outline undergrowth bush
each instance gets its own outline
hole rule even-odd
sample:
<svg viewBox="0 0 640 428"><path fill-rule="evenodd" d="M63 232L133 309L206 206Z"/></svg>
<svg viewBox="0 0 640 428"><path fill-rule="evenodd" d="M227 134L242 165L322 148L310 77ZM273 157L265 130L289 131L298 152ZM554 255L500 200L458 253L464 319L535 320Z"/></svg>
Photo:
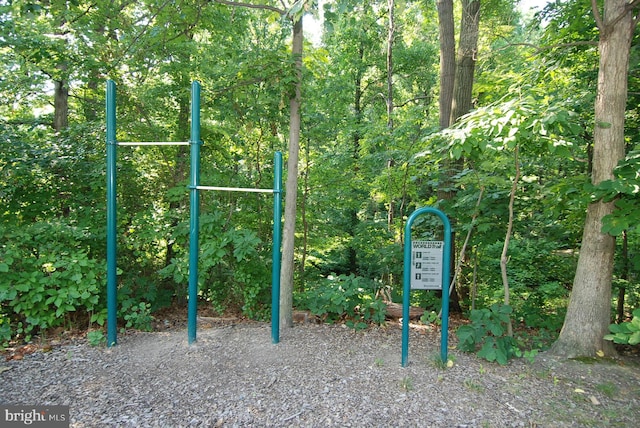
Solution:
<svg viewBox="0 0 640 428"><path fill-rule="evenodd" d="M202 215L200 219L200 251L198 277L198 285L202 297L211 303L214 309L220 313L230 308L241 310L243 314L252 319L265 320L269 318L271 298L271 276L270 265L271 249L264 246L261 239L253 231L242 229L225 229L226 220L219 212ZM188 279L188 253L183 250L169 265L160 271L160 277L171 280L187 289ZM177 241L184 241L181 237Z"/></svg>
<svg viewBox="0 0 640 428"><path fill-rule="evenodd" d="M0 236L4 236L4 243L0 248L0 333L0 341L18 335L27 340L40 330L63 325L71 313L101 313L102 301L102 286L105 269L104 263L91 257L89 247L83 242L89 237L86 230L59 222L37 222L17 229L10 229L0 226Z"/></svg>
<svg viewBox="0 0 640 428"><path fill-rule="evenodd" d="M345 275L331 276L315 284L308 290L296 296L296 305L301 308L306 309L326 322L331 323L341 320L345 320L347 325L355 329L367 328L368 323L382 324L385 320L386 312L386 304L376 296L378 285L374 280L352 275Z"/></svg>
<svg viewBox="0 0 640 428"><path fill-rule="evenodd" d="M640 308L633 310L633 317L631 321L625 322L618 324L612 324L609 326L610 334L605 335L604 339L618 344L635 345L640 344Z"/></svg>
<svg viewBox="0 0 640 428"><path fill-rule="evenodd" d="M563 324L570 290L576 266L576 254L560 251L556 242L545 239L518 238L511 241L509 248L508 274L511 293L510 304L513 310L513 320L532 328L558 332ZM477 293L477 306L486 307L503 301L504 295L499 263L504 242L497 242L484 247L481 262L478 268L478 276L480 283Z"/></svg>
<svg viewBox="0 0 640 428"><path fill-rule="evenodd" d="M502 365L506 364L508 360L516 355L518 347L513 337L507 336L507 326L512 309L509 305L494 304L488 310L487 308L471 310L470 317L471 324L461 326L457 329L456 334L459 340L457 348L463 351L477 353L478 356L491 362L495 361Z"/></svg>

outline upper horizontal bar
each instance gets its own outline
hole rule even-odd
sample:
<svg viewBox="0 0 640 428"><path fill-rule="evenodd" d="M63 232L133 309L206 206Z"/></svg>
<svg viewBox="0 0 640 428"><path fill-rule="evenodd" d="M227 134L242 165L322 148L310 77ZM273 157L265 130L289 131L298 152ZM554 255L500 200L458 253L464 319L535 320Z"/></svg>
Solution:
<svg viewBox="0 0 640 428"><path fill-rule="evenodd" d="M188 145L191 143L189 142L117 142L117 145L128 146L135 146L154 145Z"/></svg>
<svg viewBox="0 0 640 428"><path fill-rule="evenodd" d="M246 188L222 187L208 186L195 186L196 189L201 190L206 190L229 191L246 192L265 193L274 193L273 189Z"/></svg>

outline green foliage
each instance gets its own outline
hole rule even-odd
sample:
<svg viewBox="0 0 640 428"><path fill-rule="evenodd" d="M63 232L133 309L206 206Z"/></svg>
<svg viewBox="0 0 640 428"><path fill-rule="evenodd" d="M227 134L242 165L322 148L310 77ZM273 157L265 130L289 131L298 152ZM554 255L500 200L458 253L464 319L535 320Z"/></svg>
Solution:
<svg viewBox="0 0 640 428"><path fill-rule="evenodd" d="M377 284L371 280L353 275L340 275L336 276L330 276L317 284L312 288L296 296L298 306L307 309L313 314L330 323L346 319L347 325L355 329L361 329L366 327L368 323L382 324L385 320L386 306L382 300L376 298Z"/></svg>
<svg viewBox="0 0 640 428"><path fill-rule="evenodd" d="M576 263L576 255L571 252L563 251L557 247L557 243L547 239L530 237L526 239L522 238L512 239L509 248L508 272L511 291L510 303L514 312L514 319L531 328L541 328L551 331L558 331L562 325ZM501 282L499 261L503 243L497 242L484 247L482 259L476 272L483 282L478 288L480 305L489 305L502 301L503 297Z"/></svg>
<svg viewBox="0 0 640 428"><path fill-rule="evenodd" d="M470 229L470 213L479 212L469 247L478 255L476 265L464 264L460 289L463 305L468 305L466 284L476 283L478 306L488 306L502 299L498 261L506 224L508 195L514 171L513 148L520 147L522 178L515 199L516 220L508 265L514 319L552 336L562 323L589 195L615 200L618 210L603 220L603 230L617 236L627 229L630 249L638 247L638 153L632 149L612 180L586 192L597 48L577 42L598 39L588 4L550 4L543 15L549 29L523 28L509 7L483 9L479 52L494 52L477 58L473 111L450 130L437 134L437 19L435 9L424 2L396 3L392 118L386 110L386 21L380 19L380 3L347 1L325 3L323 46L305 45L299 212L296 260L305 263L296 276L296 288L307 291L295 298L330 321L345 320L354 328L384 321L384 303L374 297L377 286L389 286L396 300L402 275L402 223L415 207L439 203L462 233ZM105 258L103 75L118 81L118 140L123 141L184 141L188 140L189 82L200 79L206 95L202 111L202 183L239 187L270 187L272 151L287 149L287 105L295 75L290 54L290 21L271 11L195 2L170 3L96 1L88 9L79 2L4 2L0 8L3 22L0 32L0 120L0 342L19 333L25 337L85 313L99 326L105 323L103 262ZM118 305L123 327L148 328L151 312L175 301L185 303L188 278L188 148L164 147L118 148ZM268 319L270 307L271 204L261 197L202 193L199 297L219 311L233 310L255 319ZM67 129L52 131L54 97L50 89L59 82L70 89ZM630 78L627 135L629 142L638 140L637 79ZM437 311L440 303L435 293L411 292L411 304ZM443 163L450 157L464 159L464 168L444 187ZM296 18L316 7L313 1L291 1L289 13ZM633 275L625 280L629 306L638 302L637 280ZM437 202L442 191L456 193L452 201ZM534 51L521 44L564 47ZM639 255L629 252L635 267L640 266ZM486 198L474 208L481 188Z"/></svg>
<svg viewBox="0 0 640 428"><path fill-rule="evenodd" d="M610 201L615 200L616 210L603 218L602 232L617 236L621 235L623 231L640 227L640 212L637 208L640 201L640 150L634 150L628 154L618 165L614 171L615 179L602 181L596 186L592 186L592 196L593 200L603 199L605 201Z"/></svg>
<svg viewBox="0 0 640 428"><path fill-rule="evenodd" d="M0 235L7 239L0 249L0 270L4 271L0 277L0 300L4 331L6 319L10 320L11 336L20 335L28 340L31 336L39 330L62 325L71 313L98 312L101 308L102 283L104 272L104 264L90 257L90 249L83 243L89 236L88 231L60 222L37 222L11 231L0 224Z"/></svg>
<svg viewBox="0 0 640 428"><path fill-rule="evenodd" d="M87 333L87 339L91 347L92 346L99 346L105 343L106 343L106 338L103 331L101 330L93 330L88 332Z"/></svg>
<svg viewBox="0 0 640 428"><path fill-rule="evenodd" d="M149 303L141 302L137 303L132 299L126 299L120 304L119 315L125 320L125 324L124 328L132 328L137 330L148 331L152 330L151 322L154 321L150 311L151 306Z"/></svg>
<svg viewBox="0 0 640 428"><path fill-rule="evenodd" d="M512 309L509 305L504 305L494 304L488 309L483 309L471 310L470 317L471 324L461 326L457 329L456 334L459 340L457 348L466 352L474 352L480 357L485 359L491 362L495 361L502 365L506 364L509 359L516 355L517 346L513 337L507 336L507 326Z"/></svg>
<svg viewBox="0 0 640 428"><path fill-rule="evenodd" d="M535 360L535 356L536 357L539 351L538 349L524 350L524 351L518 347L514 347L514 355L518 358L523 358L527 360L527 361L532 364Z"/></svg>
<svg viewBox="0 0 640 428"><path fill-rule="evenodd" d="M620 344L636 345L640 344L640 308L633 310L633 317L631 321L618 324L611 324L609 327L611 334L605 335L604 339Z"/></svg>
<svg viewBox="0 0 640 428"><path fill-rule="evenodd" d="M9 319L5 314L0 313L0 350L4 349L8 344L12 337L12 332Z"/></svg>
<svg viewBox="0 0 640 428"><path fill-rule="evenodd" d="M225 221L220 212L202 215L200 221L200 252L198 278L200 292L203 298L210 302L217 311L223 313L227 308L241 309L242 313L253 319L268 319L270 303L270 287L271 279L267 261L272 252L263 246L262 241L253 231L241 229L229 229L225 231ZM188 255L184 250L180 256L172 259L170 264L159 272L164 279L172 279L175 283L184 285L185 290L188 283ZM175 240L183 241L184 237L176 235ZM177 233L184 233L181 228Z"/></svg>
<svg viewBox="0 0 640 428"><path fill-rule="evenodd" d="M441 325L442 321L437 312L433 311L429 311L427 309L421 317L420 320L423 324L430 324Z"/></svg>

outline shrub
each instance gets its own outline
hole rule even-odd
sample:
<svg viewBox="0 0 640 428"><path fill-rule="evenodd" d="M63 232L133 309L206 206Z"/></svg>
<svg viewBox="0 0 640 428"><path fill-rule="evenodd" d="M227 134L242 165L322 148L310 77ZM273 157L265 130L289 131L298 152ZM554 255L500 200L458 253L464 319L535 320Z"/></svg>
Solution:
<svg viewBox="0 0 640 428"><path fill-rule="evenodd" d="M488 309L480 309L472 310L470 314L471 324L461 326L457 329L456 334L459 340L457 348L466 352L475 352L479 356L491 362L495 361L502 365L506 364L509 359L517 355L518 348L514 338L506 335L509 318L513 308L507 305L494 304Z"/></svg>
<svg viewBox="0 0 640 428"><path fill-rule="evenodd" d="M270 307L270 287L271 279L269 263L271 251L262 245L262 241L253 231L242 229L234 229L224 230L226 221L220 213L201 215L200 250L198 277L199 289L202 297L209 301L218 312L223 312L230 307L241 309L243 314L253 319L268 319ZM183 284L185 290L188 283L188 254L184 251L172 260L170 264L159 272L164 279L171 279L177 284Z"/></svg>
<svg viewBox="0 0 640 428"><path fill-rule="evenodd" d="M11 231L0 226L0 235L4 236L6 243L0 247L0 311L2 337L7 337L7 325L11 326L9 336L22 335L27 340L39 330L62 325L71 313L80 312L89 313L100 312L101 304L101 287L104 265L89 256L91 250L82 243L87 234L84 230L59 222L37 222Z"/></svg>
<svg viewBox="0 0 640 428"><path fill-rule="evenodd" d="M309 290L297 296L298 305L309 310L315 315L330 323L345 319L348 326L357 329L365 328L369 322L380 324L384 323L386 314L386 306L383 301L375 297L377 288L376 283L372 280L351 274L347 275L330 276Z"/></svg>
<svg viewBox="0 0 640 428"><path fill-rule="evenodd" d="M609 327L611 334L605 335L604 339L619 344L636 345L640 344L640 308L633 310L633 317L631 321L618 324L611 324Z"/></svg>

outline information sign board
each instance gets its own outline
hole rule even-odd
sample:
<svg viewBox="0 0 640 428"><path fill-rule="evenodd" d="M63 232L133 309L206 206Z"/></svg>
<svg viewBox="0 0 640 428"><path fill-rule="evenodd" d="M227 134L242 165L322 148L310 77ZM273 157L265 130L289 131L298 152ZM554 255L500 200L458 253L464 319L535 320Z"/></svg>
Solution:
<svg viewBox="0 0 640 428"><path fill-rule="evenodd" d="M444 241L429 241L419 240L417 241L412 241L411 272L411 277L410 281L411 289L438 290L442 290L443 253Z"/></svg>

